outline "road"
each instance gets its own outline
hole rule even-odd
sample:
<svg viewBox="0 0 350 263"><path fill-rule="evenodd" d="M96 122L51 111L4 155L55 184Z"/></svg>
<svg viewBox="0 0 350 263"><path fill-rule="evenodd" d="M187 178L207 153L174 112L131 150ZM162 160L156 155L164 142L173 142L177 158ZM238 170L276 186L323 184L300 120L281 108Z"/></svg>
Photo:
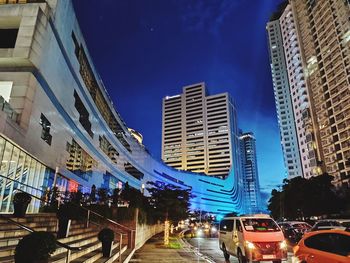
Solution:
<svg viewBox="0 0 350 263"><path fill-rule="evenodd" d="M238 263L238 261L235 257L231 256L229 261L225 261L222 251L219 248L219 243L217 238L190 238L185 240L191 245L200 253L204 255L213 263ZM289 258L288 263L291 263L291 253L289 253ZM268 263L267 261L263 263Z"/></svg>

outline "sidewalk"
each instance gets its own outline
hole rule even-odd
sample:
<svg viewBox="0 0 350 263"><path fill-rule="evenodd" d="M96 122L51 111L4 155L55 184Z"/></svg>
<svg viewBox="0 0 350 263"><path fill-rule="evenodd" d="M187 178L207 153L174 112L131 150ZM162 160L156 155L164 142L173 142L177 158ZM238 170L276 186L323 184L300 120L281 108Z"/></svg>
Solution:
<svg viewBox="0 0 350 263"><path fill-rule="evenodd" d="M196 255L193 250L178 237L172 237L171 242L172 247L177 247L175 248L168 248L163 245L163 234L160 234L153 237L149 240L146 243L142 248L137 251L129 262L134 262L151 263L156 262L179 263L183 263L192 262L203 263L207 261Z"/></svg>

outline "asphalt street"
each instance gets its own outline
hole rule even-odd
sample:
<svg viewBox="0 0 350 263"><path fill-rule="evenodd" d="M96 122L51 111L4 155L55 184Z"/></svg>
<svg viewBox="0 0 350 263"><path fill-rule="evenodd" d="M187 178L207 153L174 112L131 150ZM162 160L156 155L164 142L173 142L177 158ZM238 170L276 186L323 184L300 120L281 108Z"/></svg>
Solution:
<svg viewBox="0 0 350 263"><path fill-rule="evenodd" d="M219 243L217 238L189 238L185 240L198 252L196 253L198 253L205 256L208 260L209 261L213 263L238 263L238 259L232 256L231 256L229 261L225 261L222 251L219 248ZM292 263L291 258L292 253L288 253L289 255L288 263ZM267 260L266 263L268 263Z"/></svg>

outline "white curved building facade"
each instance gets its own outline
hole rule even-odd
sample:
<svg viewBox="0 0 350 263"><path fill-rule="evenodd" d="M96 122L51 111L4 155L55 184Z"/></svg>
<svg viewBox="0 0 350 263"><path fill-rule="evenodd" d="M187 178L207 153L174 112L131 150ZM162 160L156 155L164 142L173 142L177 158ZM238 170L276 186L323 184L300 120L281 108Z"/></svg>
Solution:
<svg viewBox="0 0 350 263"><path fill-rule="evenodd" d="M71 1L48 0L46 1L0 1L0 39L1 43L6 35L6 42L0 44L0 177L0 212L11 212L11 199L13 191L19 187L34 194L39 195L41 191L56 184L62 190L75 190L80 189L84 192L89 192L92 185L113 189L126 182L139 190L149 181L156 181L173 184L191 190L194 195L191 208L218 214L223 214L234 211L244 212L242 179L232 171L225 180L176 170L154 159L129 132L127 127L114 107L93 65L77 21ZM34 202L30 208L32 212L38 211ZM9 4L8 2L29 2L24 4Z"/></svg>

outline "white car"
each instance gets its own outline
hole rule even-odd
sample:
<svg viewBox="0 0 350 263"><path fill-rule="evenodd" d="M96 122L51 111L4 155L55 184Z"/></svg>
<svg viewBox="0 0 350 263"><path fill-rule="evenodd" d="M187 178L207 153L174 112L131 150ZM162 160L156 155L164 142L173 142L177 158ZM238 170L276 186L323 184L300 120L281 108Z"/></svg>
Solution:
<svg viewBox="0 0 350 263"><path fill-rule="evenodd" d="M284 235L281 229L274 220L267 215L250 215L252 216L230 217L226 217L220 222L219 239L219 245L224 254L225 259L228 260L231 255L237 257L240 263L243 263L255 261L271 261L275 263L279 263L287 259L287 244L284 238Z"/></svg>

